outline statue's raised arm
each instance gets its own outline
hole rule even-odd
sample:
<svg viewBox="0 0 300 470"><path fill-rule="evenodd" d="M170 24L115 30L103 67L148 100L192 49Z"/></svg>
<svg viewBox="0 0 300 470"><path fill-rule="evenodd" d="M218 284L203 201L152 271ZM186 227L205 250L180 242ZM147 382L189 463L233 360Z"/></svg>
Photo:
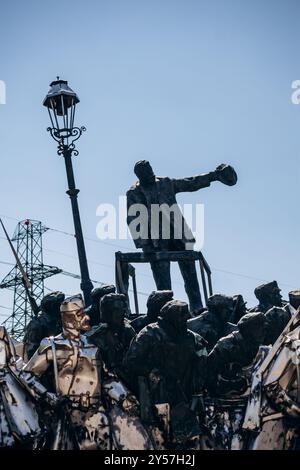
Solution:
<svg viewBox="0 0 300 470"><path fill-rule="evenodd" d="M211 182L218 181L222 182L224 184L231 186L235 185L237 181L237 175L233 167L225 164L221 164L215 170L211 172L190 177L173 179L174 189L174 193L185 192L191 192L199 190L210 186Z"/></svg>

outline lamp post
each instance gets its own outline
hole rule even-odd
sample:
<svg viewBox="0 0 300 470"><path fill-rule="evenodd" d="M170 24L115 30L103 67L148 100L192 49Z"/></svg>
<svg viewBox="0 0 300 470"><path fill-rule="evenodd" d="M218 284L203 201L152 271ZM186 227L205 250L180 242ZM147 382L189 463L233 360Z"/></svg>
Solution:
<svg viewBox="0 0 300 470"><path fill-rule="evenodd" d="M91 305L91 293L93 285L90 279L83 236L78 203L78 197L79 189L76 189L75 181L72 162L72 155L77 156L79 153L75 146L74 142L79 139L83 132L86 130L85 127L74 127L74 121L76 105L79 101L77 94L69 87L67 82L58 78L50 84L50 89L43 102L43 104L48 110L51 123L51 127L46 128L50 133L52 138L58 143L58 154L64 157L68 183L68 190L66 193L70 196L71 202L77 247L81 276L81 284L80 286L84 296L86 306Z"/></svg>

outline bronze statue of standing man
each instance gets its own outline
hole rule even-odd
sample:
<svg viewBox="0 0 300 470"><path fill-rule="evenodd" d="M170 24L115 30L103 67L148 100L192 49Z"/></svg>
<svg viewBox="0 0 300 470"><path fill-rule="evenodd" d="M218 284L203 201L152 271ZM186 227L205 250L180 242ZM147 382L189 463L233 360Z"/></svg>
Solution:
<svg viewBox="0 0 300 470"><path fill-rule="evenodd" d="M230 186L236 184L237 176L234 170L231 166L223 164L218 166L215 171L191 177L181 178L157 177L148 161L143 160L136 163L134 169L138 181L127 191L127 222L137 249L141 247L144 253L172 251L184 251L192 248L195 241L192 233L184 219L176 200L176 194L182 192L190 192L209 187L212 181L219 181ZM191 313L195 315L203 307L194 260L181 260L179 266L184 280L185 290L189 299ZM157 290L171 290L170 261L151 261L151 266Z"/></svg>

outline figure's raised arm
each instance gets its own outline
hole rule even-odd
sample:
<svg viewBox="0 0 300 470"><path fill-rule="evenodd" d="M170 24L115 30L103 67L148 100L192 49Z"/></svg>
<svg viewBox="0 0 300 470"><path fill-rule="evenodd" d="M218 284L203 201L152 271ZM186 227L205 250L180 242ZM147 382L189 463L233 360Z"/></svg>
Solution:
<svg viewBox="0 0 300 470"><path fill-rule="evenodd" d="M175 193L184 192L191 192L199 190L210 186L211 182L215 181L219 181L227 185L231 186L237 183L237 176L235 170L229 165L221 164L215 170L211 172L198 175L192 177L173 179L174 189Z"/></svg>

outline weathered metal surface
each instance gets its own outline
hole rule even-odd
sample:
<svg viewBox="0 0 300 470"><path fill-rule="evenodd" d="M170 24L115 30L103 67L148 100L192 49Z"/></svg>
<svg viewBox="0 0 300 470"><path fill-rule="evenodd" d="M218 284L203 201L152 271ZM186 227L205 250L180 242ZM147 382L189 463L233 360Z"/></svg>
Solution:
<svg viewBox="0 0 300 470"><path fill-rule="evenodd" d="M38 414L34 404L26 392L20 385L16 377L18 373L18 368L21 364L16 355L13 343L10 338L3 325L0 329L0 447L12 446L18 442L24 443L30 439L32 440L41 433Z"/></svg>
<svg viewBox="0 0 300 470"><path fill-rule="evenodd" d="M299 317L299 313L295 313L279 338L264 359L257 363L253 376L253 381L243 428L249 431L256 431L250 436L248 448L253 450L294 449L297 441L299 430L298 420L300 415L299 390L299 374L300 344L299 340L300 328L297 324Z"/></svg>

